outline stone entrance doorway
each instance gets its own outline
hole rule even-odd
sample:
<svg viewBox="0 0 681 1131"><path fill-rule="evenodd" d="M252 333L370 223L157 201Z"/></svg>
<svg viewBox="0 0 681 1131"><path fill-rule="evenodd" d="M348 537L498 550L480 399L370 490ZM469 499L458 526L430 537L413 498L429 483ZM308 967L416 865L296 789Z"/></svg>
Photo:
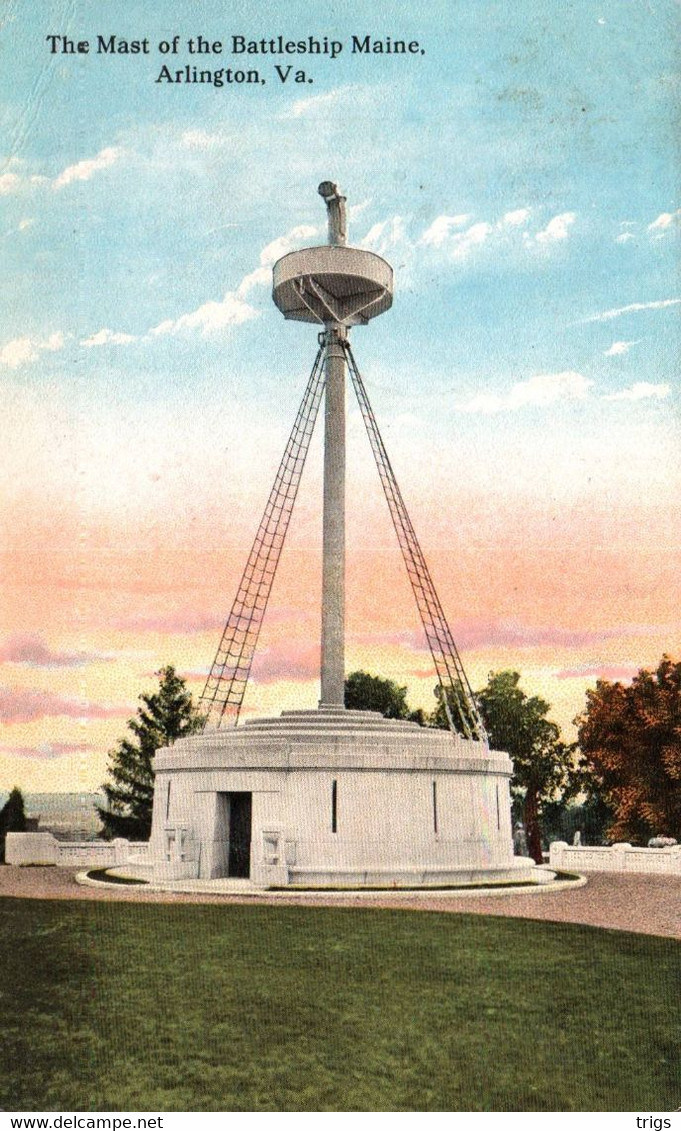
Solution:
<svg viewBox="0 0 681 1131"><path fill-rule="evenodd" d="M252 792L232 792L224 795L229 807L229 839L227 869L227 876L237 878L250 878L250 855L252 812Z"/></svg>

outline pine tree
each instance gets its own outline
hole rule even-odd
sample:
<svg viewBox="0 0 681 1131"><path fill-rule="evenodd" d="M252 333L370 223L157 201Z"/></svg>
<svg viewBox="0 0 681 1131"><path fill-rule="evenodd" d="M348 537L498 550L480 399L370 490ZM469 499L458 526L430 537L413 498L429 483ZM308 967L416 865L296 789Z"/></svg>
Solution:
<svg viewBox="0 0 681 1131"><path fill-rule="evenodd" d="M159 671L159 688L155 693L139 695L142 706L138 708L136 717L128 720L128 728L133 737L123 737L109 756L109 781L102 786L107 799L107 808L97 807L103 825L102 836L106 839L125 837L132 840L145 840L150 838L154 781L153 776L153 755L159 748L173 744L177 739L200 730L204 721L193 702L184 680L177 675L173 666L169 665Z"/></svg>
<svg viewBox="0 0 681 1131"><path fill-rule="evenodd" d="M25 830L26 824L23 796L19 788L15 786L10 793L7 801L0 811L0 863L5 861L5 840L7 832L21 832Z"/></svg>

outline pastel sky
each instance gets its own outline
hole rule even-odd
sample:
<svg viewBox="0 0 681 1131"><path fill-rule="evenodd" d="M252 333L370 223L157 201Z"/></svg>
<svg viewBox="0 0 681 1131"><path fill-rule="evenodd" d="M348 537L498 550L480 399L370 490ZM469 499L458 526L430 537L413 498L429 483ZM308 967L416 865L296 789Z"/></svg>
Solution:
<svg viewBox="0 0 681 1131"><path fill-rule="evenodd" d="M161 664L173 662L200 693L317 348L313 328L284 322L271 300L271 265L285 250L325 241L325 213L315 188L322 179L336 180L348 196L351 242L386 255L396 271L391 312L353 334L353 345L392 461L472 684L480 688L491 670L519 669L525 689L545 695L566 733L598 676L623 679L679 649L679 501L681 490L678 400L679 264L677 2L635 0L486 0L257 4L131 0L118 8L93 0L15 0L1 17L2 92L0 376L3 385L0 643L0 788L87 790L103 782L107 755ZM413 705L433 706L433 672L357 407L349 400L348 670L361 666L407 684ZM321 443L315 436L245 706L249 714L317 703ZM232 34L255 40L281 35L292 40L329 37L345 44L339 57L232 56ZM259 69L264 85L157 83L162 65ZM352 53L352 35L419 41L419 53L408 56ZM97 54L99 35L149 41L149 54ZM222 56L189 58L185 41L199 34L225 44ZM48 34L91 42L89 54L50 53ZM273 67L291 62L313 82L280 81ZM172 59L157 47L177 34L181 49Z"/></svg>

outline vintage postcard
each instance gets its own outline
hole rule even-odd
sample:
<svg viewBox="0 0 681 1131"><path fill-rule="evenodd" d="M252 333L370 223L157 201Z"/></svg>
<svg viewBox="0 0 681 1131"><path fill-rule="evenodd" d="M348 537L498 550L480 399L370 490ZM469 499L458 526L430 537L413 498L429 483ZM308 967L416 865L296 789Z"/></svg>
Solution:
<svg viewBox="0 0 681 1131"><path fill-rule="evenodd" d="M2 451L0 645L0 899L7 1041L0 1055L0 1109L19 1112L137 1112L130 1126L160 1126L163 1113L286 1111L640 1112L657 1131L680 1105L678 996L681 925L681 761L679 317L679 4L673 0L454 0L323 3L10 0L0 14Z"/></svg>

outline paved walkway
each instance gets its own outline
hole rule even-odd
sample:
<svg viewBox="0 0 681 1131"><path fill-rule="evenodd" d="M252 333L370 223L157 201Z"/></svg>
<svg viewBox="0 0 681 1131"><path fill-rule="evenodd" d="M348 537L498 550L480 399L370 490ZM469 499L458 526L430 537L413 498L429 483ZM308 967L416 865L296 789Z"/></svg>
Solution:
<svg viewBox="0 0 681 1131"><path fill-rule="evenodd" d="M480 895L421 893L402 894L392 899L390 893L364 894L359 898L349 893L327 896L322 902L335 906L387 907L456 913L460 912L577 923L625 931L681 938L681 877L590 872L586 886L557 892ZM160 903L273 903L267 896L186 894L146 891L142 888L122 885L117 889L80 886L75 882L76 868L0 866L0 895L28 898L73 899ZM279 893L276 902L280 905L320 905L323 896L303 893L286 895Z"/></svg>

